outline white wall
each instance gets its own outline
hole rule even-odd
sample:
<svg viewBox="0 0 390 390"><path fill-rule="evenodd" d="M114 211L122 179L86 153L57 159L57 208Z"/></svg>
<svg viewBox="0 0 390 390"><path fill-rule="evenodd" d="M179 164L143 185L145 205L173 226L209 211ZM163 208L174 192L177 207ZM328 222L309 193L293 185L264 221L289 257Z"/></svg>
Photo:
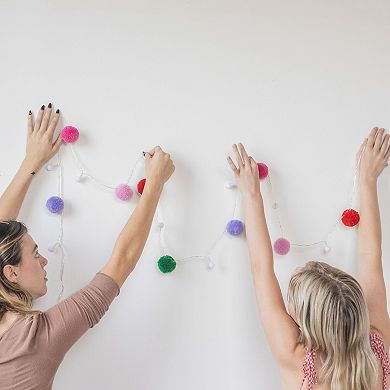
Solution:
<svg viewBox="0 0 390 390"><path fill-rule="evenodd" d="M321 241L343 209L349 206L355 152L371 126L389 126L390 4L386 1L255 1L251 0L143 1L1 1L0 5L1 190L6 187L23 156L25 144L25 120L27 112L51 101L63 111L63 123L77 126L83 135L77 145L81 160L104 182L115 184L124 181L141 151L160 143L174 158L177 169L161 200L167 226L167 241L177 258L203 253L220 232L231 215L234 193L224 189L225 180L231 177L225 159L233 142L243 141L254 156L269 165L280 213L288 237L294 242ZM141 260L106 317L69 352L56 377L54 389L223 390L279 388L278 375L258 319L244 238L226 238L217 249L216 266L210 273L203 264L194 262L180 266L172 275L164 276L157 271L158 243L155 227ZM65 270L66 295L84 286L108 259L116 237L136 203L121 203L89 183L75 183L76 170L68 148L63 148L65 199L69 208L65 215L65 241L69 254ZM58 219L45 210L45 200L57 191L56 175L42 170L35 179L21 215L49 259L49 294L37 304L42 309L55 304L59 288L59 258L46 250L58 234ZM322 259L353 273L355 269L356 231L339 228L330 241L332 252L325 257L319 248L293 250L287 257L276 257L277 273L284 292L293 269L311 259ZM384 266L387 282L390 286L389 267L389 170L380 179L380 196L384 234ZM277 222L269 200L269 187L263 184L272 239L279 235Z"/></svg>

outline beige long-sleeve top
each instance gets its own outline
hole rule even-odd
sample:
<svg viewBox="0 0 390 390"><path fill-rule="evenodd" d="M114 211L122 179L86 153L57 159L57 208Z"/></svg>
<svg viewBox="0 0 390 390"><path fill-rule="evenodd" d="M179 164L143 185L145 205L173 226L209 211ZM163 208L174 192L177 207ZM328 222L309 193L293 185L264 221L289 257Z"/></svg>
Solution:
<svg viewBox="0 0 390 390"><path fill-rule="evenodd" d="M99 272L89 284L66 299L43 313L29 318L19 317L0 337L0 390L50 390L57 370L65 355L75 342L90 328L97 324L108 309L111 303L119 293L119 286L112 278Z"/></svg>

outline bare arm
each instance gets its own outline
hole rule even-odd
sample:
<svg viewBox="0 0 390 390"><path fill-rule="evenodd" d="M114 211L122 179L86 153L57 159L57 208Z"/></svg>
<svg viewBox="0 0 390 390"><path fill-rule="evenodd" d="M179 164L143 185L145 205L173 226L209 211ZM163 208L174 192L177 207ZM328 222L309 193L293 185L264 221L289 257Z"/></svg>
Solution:
<svg viewBox="0 0 390 390"><path fill-rule="evenodd" d="M387 307L386 289L383 272L382 259L382 239L381 224L377 190L377 179L389 160L389 134L384 135L384 129L380 129L374 128L363 144L359 153L358 158L361 154L359 174L360 180L360 215L361 217L358 230L358 278L364 292L368 306L371 324L380 331L386 339L387 343L390 343L390 322Z"/></svg>
<svg viewBox="0 0 390 390"><path fill-rule="evenodd" d="M143 193L137 206L119 235L116 242L112 255L110 259L101 272L111 277L121 286L135 267L141 255L148 237L156 208L165 182L167 181L174 171L174 166L169 154L164 153L159 146L146 155L147 181Z"/></svg>
<svg viewBox="0 0 390 390"><path fill-rule="evenodd" d="M240 151L235 144L233 147L237 162L237 168L229 156L228 160L237 180L240 189L243 195L246 231L252 272L260 318L272 351L279 363L285 366L291 365L291 357L296 348L299 332L298 326L289 315L286 309L279 283L274 272L274 266L273 251L265 218L263 202L260 189L257 163L248 156L243 146L239 144Z"/></svg>
<svg viewBox="0 0 390 390"><path fill-rule="evenodd" d="M53 135L60 116L59 109L50 122L51 110L51 105L45 110L44 106L40 109L34 125L31 110L28 115L27 146L26 155L21 165L13 179L0 198L0 220L16 219L20 211L23 202L32 180L34 174L39 171L42 166L58 151L61 144L61 137L53 145Z"/></svg>

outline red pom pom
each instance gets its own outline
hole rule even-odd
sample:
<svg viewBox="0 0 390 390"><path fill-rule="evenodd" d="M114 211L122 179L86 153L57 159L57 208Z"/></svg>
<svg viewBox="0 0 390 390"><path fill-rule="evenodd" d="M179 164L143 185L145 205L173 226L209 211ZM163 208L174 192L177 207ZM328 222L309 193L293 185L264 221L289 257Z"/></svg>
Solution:
<svg viewBox="0 0 390 390"><path fill-rule="evenodd" d="M345 226L350 227L356 226L359 222L360 221L360 217L359 213L355 210L351 209L348 209L344 211L341 218L342 222Z"/></svg>
<svg viewBox="0 0 390 390"><path fill-rule="evenodd" d="M142 194L145 186L146 180L147 179L143 179L139 181L137 185L137 190L140 195Z"/></svg>

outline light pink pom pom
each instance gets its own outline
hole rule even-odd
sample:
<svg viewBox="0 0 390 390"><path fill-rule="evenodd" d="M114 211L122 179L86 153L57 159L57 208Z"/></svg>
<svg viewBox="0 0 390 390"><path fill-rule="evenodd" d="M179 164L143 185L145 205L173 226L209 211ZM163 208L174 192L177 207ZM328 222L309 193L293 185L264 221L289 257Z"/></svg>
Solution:
<svg viewBox="0 0 390 390"><path fill-rule="evenodd" d="M278 238L274 243L274 250L277 254L282 255L286 255L290 250L290 243L287 239L283 238Z"/></svg>
<svg viewBox="0 0 390 390"><path fill-rule="evenodd" d="M126 201L131 199L133 195L133 190L126 184L121 184L117 186L115 190L116 196L121 200Z"/></svg>

